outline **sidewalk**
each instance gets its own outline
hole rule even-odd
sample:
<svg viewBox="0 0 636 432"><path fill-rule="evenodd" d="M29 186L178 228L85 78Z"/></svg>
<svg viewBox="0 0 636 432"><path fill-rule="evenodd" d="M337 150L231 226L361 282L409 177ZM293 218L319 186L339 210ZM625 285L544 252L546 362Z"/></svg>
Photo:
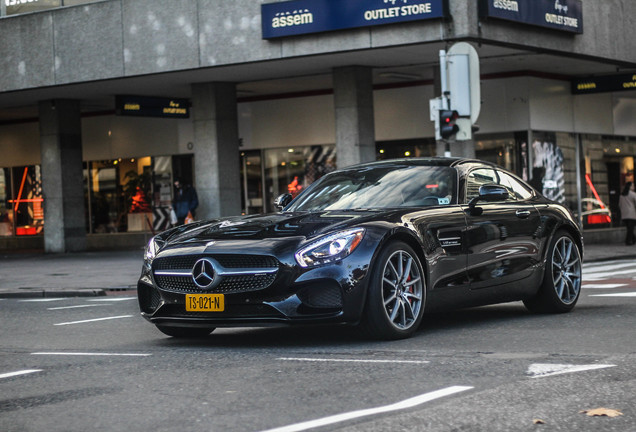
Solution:
<svg viewBox="0 0 636 432"><path fill-rule="evenodd" d="M17 297L101 296L113 291L136 290L137 281L140 275L143 258L143 250L107 251L59 254L0 252L0 298ZM614 259L636 258L636 246L627 246L621 244L596 244L586 245L584 263Z"/></svg>

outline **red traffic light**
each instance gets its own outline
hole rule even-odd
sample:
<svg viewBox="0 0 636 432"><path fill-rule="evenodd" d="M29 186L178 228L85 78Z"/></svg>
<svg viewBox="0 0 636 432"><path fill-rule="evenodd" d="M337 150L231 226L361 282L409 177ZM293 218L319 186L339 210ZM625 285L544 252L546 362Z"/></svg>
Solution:
<svg viewBox="0 0 636 432"><path fill-rule="evenodd" d="M440 130L440 136L445 139L449 138L456 134L459 130L459 126L456 125L455 122L459 116L457 111L453 110L439 110Z"/></svg>

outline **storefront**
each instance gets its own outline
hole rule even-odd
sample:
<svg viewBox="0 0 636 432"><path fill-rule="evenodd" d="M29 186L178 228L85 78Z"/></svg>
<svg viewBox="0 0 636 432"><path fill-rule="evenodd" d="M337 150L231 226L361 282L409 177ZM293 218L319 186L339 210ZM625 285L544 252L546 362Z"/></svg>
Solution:
<svg viewBox="0 0 636 432"><path fill-rule="evenodd" d="M474 46L479 62L480 111L472 138L463 144L478 158L498 164L518 174L550 198L566 204L579 215L587 231L620 227L617 198L623 185L633 178L636 129L633 120L636 109L636 43L628 38L636 8L631 0L615 0L623 13L606 20L607 10L598 2L577 0L504 2L449 0L350 0L345 8L339 0L154 2L150 0L37 0L24 2L0 1L0 67L10 72L0 77L0 239L40 238L54 230L57 237L85 230L86 236L145 237L168 227L175 178L195 186L200 193L199 219L274 211L273 200L282 193L298 194L319 177L339 167L376 159L437 156L442 145L436 139L428 101L441 95L440 50L449 50L456 41ZM52 223L46 217L63 206L71 213ZM68 131L67 117L80 119ZM64 251L68 244L59 244L51 251ZM0 249L17 245L0 241Z"/></svg>

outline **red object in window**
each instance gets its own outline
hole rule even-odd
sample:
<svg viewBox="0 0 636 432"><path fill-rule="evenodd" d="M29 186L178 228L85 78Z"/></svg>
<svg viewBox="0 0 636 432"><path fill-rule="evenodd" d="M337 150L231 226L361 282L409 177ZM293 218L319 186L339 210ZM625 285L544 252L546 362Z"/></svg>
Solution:
<svg viewBox="0 0 636 432"><path fill-rule="evenodd" d="M17 227L16 230L16 235L20 236L21 235L36 235L37 233L37 228L34 226L26 226L22 227Z"/></svg>
<svg viewBox="0 0 636 432"><path fill-rule="evenodd" d="M587 223L591 225L592 224L607 224L611 223L611 219L609 215L601 214L593 214L587 216Z"/></svg>

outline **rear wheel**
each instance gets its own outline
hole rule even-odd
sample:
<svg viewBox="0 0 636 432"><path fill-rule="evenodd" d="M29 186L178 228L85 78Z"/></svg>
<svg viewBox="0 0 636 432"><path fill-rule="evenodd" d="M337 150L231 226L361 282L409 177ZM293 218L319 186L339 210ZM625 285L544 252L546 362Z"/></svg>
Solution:
<svg viewBox="0 0 636 432"><path fill-rule="evenodd" d="M580 251L570 234L564 231L558 231L550 243L543 282L536 296L523 302L531 312L546 313L557 313L568 312L573 309L579 297L581 285L582 265Z"/></svg>
<svg viewBox="0 0 636 432"><path fill-rule="evenodd" d="M210 328L182 327L177 327L161 325L156 325L157 329L163 333L169 336L180 338L202 338L207 336L216 329L214 327Z"/></svg>
<svg viewBox="0 0 636 432"><path fill-rule="evenodd" d="M362 324L367 333L375 338L384 339L399 339L411 336L417 329L422 319L424 310L426 293L424 272L417 256L411 247L402 242L395 242L390 244L379 254L377 262L372 271L364 318Z"/></svg>

